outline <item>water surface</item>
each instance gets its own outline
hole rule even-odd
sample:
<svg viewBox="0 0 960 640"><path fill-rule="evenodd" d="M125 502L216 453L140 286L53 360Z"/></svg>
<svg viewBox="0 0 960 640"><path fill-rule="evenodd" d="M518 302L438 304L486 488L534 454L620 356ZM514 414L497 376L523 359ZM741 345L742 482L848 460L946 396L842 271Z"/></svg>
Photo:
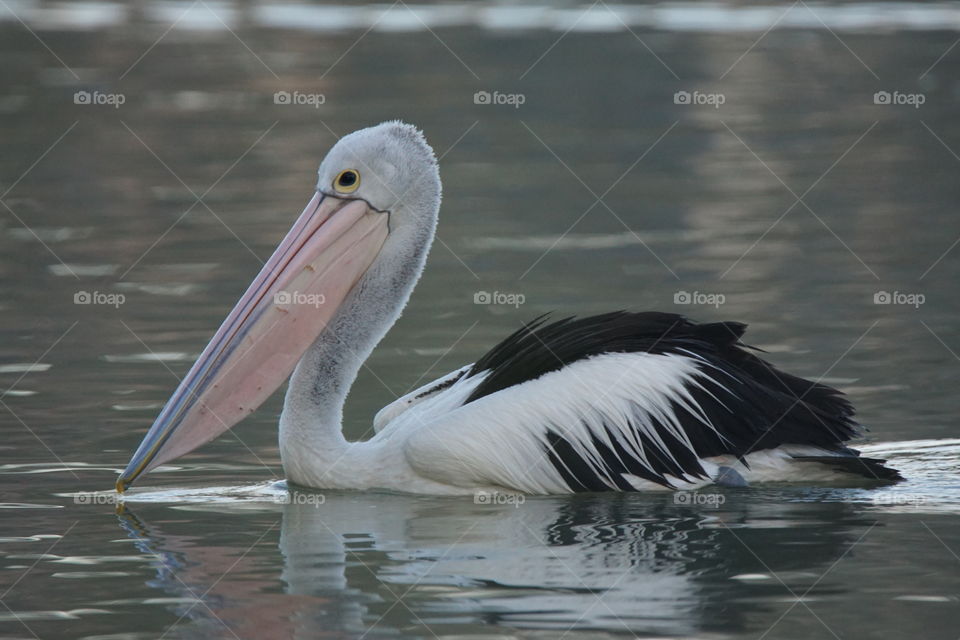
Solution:
<svg viewBox="0 0 960 640"><path fill-rule="evenodd" d="M956 382L960 368L957 294L960 181L958 8L955 4L715 5L578 6L452 5L349 7L256 3L47 3L10 0L0 8L0 336L1 389L0 633L5 637L424 637L955 638L960 615L960 496ZM734 319L750 323L749 339L786 370L835 384L849 394L870 430L867 447L902 469L909 480L893 488L768 487L689 494L531 497L521 504L476 504L474 500L347 492L287 493L275 440L279 395L227 436L145 479L117 514L112 483L166 398L310 196L318 161L340 134L394 117L419 124L441 156L444 198L438 240L409 308L361 373L346 409L348 437L367 437L375 410L417 385L476 358L501 337L540 313L584 314L619 308L675 310L703 320ZM524 96L522 105L475 103L477 92ZM475 304L481 292L522 295L523 304ZM76 104L77 92L123 97L123 104ZM912 104L876 104L875 93L914 97ZM276 103L277 92L305 96L303 104Z"/></svg>

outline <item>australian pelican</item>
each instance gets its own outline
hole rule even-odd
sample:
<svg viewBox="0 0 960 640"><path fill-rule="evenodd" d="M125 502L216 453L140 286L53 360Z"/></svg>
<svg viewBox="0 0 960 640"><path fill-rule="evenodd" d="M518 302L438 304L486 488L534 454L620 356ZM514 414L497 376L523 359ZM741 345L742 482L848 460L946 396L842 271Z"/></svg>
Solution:
<svg viewBox="0 0 960 640"><path fill-rule="evenodd" d="M676 314L619 312L553 321L540 318L524 326L477 360L391 403L374 417L375 436L363 442L348 442L341 433L342 407L361 365L401 313L423 269L434 234L441 198L441 184L434 152L414 126L391 121L344 136L320 164L317 191L297 221L224 322L163 409L116 484L122 492L141 475L208 442L251 413L291 375L278 431L284 472L292 483L317 488L382 489L434 494L510 491L537 494L695 488L709 484L741 485L762 481L836 481L857 476L886 481L900 480L899 473L845 445L860 432L850 404L836 389L780 372L740 342L746 326L735 322L698 324ZM322 304L297 304L302 300L322 300Z"/></svg>

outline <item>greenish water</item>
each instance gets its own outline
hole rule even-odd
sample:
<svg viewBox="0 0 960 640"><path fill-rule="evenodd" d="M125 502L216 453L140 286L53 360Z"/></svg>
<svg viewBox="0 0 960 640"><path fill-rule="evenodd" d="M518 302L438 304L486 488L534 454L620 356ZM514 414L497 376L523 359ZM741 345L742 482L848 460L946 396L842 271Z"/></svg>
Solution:
<svg viewBox="0 0 960 640"><path fill-rule="evenodd" d="M955 638L960 615L960 452L956 382L960 369L958 275L960 137L957 32L929 27L956 24L955 5L773 7L661 5L658 13L569 6L546 11L514 6L341 9L277 4L11 3L0 8L0 372L0 635L5 638L423 637ZM338 135L393 117L419 124L440 155L445 194L438 239L411 305L361 373L347 407L346 430L352 439L368 436L374 411L413 387L472 360L521 323L542 313L585 314L620 308L678 311L699 319L735 319L750 323L749 340L785 369L837 385L849 394L871 431L869 444L910 478L894 488L763 487L707 494L684 502L669 494L529 498L521 504L487 505L464 499L357 493L287 494L275 439L280 394L230 434L145 479L117 514L112 483L167 397L310 196L317 163ZM522 95L522 104L476 104L476 92ZM122 104L75 104L77 91L123 97ZM514 294L523 304L475 304L480 292ZM874 103L882 93L922 97L923 105ZM676 104L682 91L709 104ZM303 104L275 103L277 91ZM101 304L75 304L82 291ZM894 304L874 303L885 291Z"/></svg>

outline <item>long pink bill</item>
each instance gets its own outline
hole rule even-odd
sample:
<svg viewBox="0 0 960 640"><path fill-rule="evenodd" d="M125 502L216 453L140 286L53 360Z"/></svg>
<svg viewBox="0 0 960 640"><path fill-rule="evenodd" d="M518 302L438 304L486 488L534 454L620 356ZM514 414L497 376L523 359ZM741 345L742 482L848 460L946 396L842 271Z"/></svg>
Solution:
<svg viewBox="0 0 960 640"><path fill-rule="evenodd" d="M160 413L115 485L121 493L141 475L214 439L259 407L288 377L301 357L331 320L346 297L374 261L388 234L388 214L375 210L362 200L345 200L317 193L220 327Z"/></svg>

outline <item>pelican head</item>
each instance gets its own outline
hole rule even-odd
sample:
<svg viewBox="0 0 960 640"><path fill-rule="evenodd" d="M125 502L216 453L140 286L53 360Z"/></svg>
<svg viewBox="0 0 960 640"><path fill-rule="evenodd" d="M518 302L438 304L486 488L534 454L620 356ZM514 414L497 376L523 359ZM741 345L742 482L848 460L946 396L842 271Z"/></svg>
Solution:
<svg viewBox="0 0 960 640"><path fill-rule="evenodd" d="M141 475L212 440L258 408L285 381L311 346L339 325L358 321L362 311L367 332L354 334L357 352L369 352L400 313L423 267L434 231L440 202L440 179L433 151L416 127L396 121L357 131L340 139L320 164L316 192L298 219L242 296L162 410L118 480L115 488L122 492Z"/></svg>

